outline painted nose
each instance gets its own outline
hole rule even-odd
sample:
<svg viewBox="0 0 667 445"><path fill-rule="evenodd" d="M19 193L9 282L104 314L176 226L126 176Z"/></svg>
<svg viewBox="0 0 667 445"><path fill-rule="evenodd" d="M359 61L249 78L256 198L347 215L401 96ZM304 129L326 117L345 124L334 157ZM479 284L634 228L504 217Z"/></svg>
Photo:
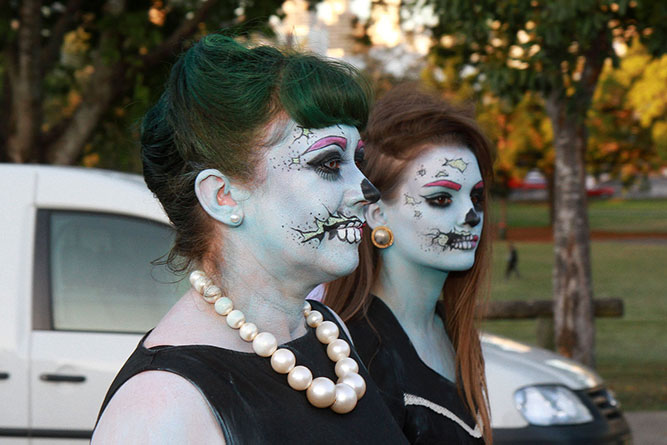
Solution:
<svg viewBox="0 0 667 445"><path fill-rule="evenodd" d="M377 189L368 179L364 178L364 179L361 183L361 188L363 195L365 199L369 203L374 203L378 201L381 197L380 193Z"/></svg>
<svg viewBox="0 0 667 445"><path fill-rule="evenodd" d="M466 214L465 218L464 223L470 226L470 227L474 227L480 223L481 219L479 215L472 209L471 208L467 214Z"/></svg>

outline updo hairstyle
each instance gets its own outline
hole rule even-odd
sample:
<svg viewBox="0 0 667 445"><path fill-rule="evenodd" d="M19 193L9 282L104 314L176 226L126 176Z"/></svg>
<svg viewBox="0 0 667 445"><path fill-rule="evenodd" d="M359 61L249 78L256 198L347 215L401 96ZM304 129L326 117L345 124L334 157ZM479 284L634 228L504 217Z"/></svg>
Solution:
<svg viewBox="0 0 667 445"><path fill-rule="evenodd" d="M371 88L359 72L347 64L292 50L280 50L270 46L246 47L226 35L212 34L203 38L180 56L171 71L164 93L144 117L141 128L141 153L146 184L159 200L176 230L174 245L165 262L173 271L184 272L194 262L200 262L207 258L213 260L219 246L213 245L211 218L200 208L193 186L198 173L207 168L214 168L231 178L247 186L258 185L256 175L266 148L271 142L269 136L271 124L290 118L305 128L321 128L336 124L355 126L362 132L367 122Z"/></svg>

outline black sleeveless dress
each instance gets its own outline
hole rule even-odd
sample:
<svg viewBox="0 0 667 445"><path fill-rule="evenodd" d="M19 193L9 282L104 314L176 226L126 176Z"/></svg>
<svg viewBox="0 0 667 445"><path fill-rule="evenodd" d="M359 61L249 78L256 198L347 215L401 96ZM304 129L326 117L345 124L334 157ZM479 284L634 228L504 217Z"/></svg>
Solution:
<svg viewBox="0 0 667 445"><path fill-rule="evenodd" d="M101 408L99 418L116 391L132 376L147 370L160 370L174 373L188 380L204 395L220 425L227 444L402 444L407 442L383 401L360 359L353 350L351 356L360 364L360 373L366 381L367 391L352 412L341 415L327 409L314 408L306 399L305 391L298 392L289 387L286 375L276 373L271 367L269 358L207 345L161 346L147 348L142 345L147 333L112 383ZM336 381L334 366L326 354L326 347L316 338L314 329L308 328L307 334L280 346L295 353L297 364L308 366L314 377L325 376ZM309 301L314 309L320 311L326 320L332 321L340 327L340 338L350 341L330 311L321 302Z"/></svg>
<svg viewBox="0 0 667 445"><path fill-rule="evenodd" d="M408 440L413 444L484 444L481 434L481 426L477 426L458 393L456 385L427 366L418 355L409 338L389 308L379 298L374 297L366 318L351 320L347 324L358 352L395 418Z"/></svg>

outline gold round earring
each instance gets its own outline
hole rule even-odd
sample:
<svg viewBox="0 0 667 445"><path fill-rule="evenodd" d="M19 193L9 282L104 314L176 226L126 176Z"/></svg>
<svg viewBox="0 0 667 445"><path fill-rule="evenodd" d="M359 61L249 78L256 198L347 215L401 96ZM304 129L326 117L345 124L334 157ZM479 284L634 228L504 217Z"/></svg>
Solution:
<svg viewBox="0 0 667 445"><path fill-rule="evenodd" d="M378 226L373 229L371 235L371 241L376 248L383 249L390 247L393 244L394 240L393 232L389 228L385 226Z"/></svg>

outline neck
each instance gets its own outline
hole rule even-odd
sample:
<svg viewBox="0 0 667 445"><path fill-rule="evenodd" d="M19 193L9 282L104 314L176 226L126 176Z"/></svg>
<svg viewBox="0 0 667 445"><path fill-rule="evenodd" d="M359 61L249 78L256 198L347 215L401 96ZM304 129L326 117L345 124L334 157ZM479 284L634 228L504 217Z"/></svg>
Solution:
<svg viewBox="0 0 667 445"><path fill-rule="evenodd" d="M448 274L447 272L429 268L407 261L399 255L393 254L391 248L381 252L381 261L379 278L372 288L372 292L387 304L406 331L431 329L434 325L436 306Z"/></svg>
<svg viewBox="0 0 667 445"><path fill-rule="evenodd" d="M233 252L235 249L232 243L227 242L224 258L218 270L224 295L228 296L233 302L235 308L243 312L247 321L256 324L260 331L267 331L273 334L280 344L301 336L305 334L306 330L302 309L306 295L318 284L298 279L299 275L296 271L282 271L273 273L256 261L252 255L244 255L240 252Z"/></svg>

